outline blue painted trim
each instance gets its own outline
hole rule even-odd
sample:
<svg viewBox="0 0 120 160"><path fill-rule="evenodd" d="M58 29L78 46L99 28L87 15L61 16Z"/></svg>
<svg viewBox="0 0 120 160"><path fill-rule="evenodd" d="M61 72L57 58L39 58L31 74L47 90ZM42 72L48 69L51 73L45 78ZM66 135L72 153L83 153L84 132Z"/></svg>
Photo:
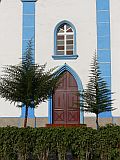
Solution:
<svg viewBox="0 0 120 160"><path fill-rule="evenodd" d="M30 38L34 37L34 31L35 31L34 27L30 28L32 27L24 27L23 25L23 31L24 29L23 35L23 39L32 39ZM27 43L26 42L26 44L27 44Z"/></svg>
<svg viewBox="0 0 120 160"><path fill-rule="evenodd" d="M99 63L99 66L101 71L101 75L102 77L106 76L108 76L106 77L111 76L111 63Z"/></svg>
<svg viewBox="0 0 120 160"><path fill-rule="evenodd" d="M111 90L111 54L110 37L110 13L109 0L96 0L96 9L97 31L97 50L98 60L100 67L100 71L101 69L102 76L105 80L107 84L107 85ZM104 112L106 113L102 113L98 116L101 118L111 118L112 116L111 112Z"/></svg>
<svg viewBox="0 0 120 160"><path fill-rule="evenodd" d="M100 49L109 49L110 47L110 37L109 36L106 36L102 37L98 37L97 41L98 41L97 47Z"/></svg>
<svg viewBox="0 0 120 160"><path fill-rule="evenodd" d="M35 24L34 20L35 22L34 14L30 15L26 15L25 13L23 21L23 26L27 28L28 27L30 28L33 27L35 26L32 24Z"/></svg>
<svg viewBox="0 0 120 160"><path fill-rule="evenodd" d="M54 55L51 57L55 60L63 60L76 59L78 58L78 55Z"/></svg>
<svg viewBox="0 0 120 160"><path fill-rule="evenodd" d="M74 32L74 46L73 55L78 55L76 53L76 29L74 25L70 22L66 20L62 20L64 21L59 22L56 26L54 30L54 56L58 56L60 59L59 55L56 55L57 51L57 31L60 26L65 23L69 24L72 28ZM72 58L71 56L71 59L76 59L74 57ZM54 58L53 55L52 57ZM77 56L77 57L78 57L79 56ZM65 58L66 60L66 57ZM68 56L68 58L69 58L69 57Z"/></svg>
<svg viewBox="0 0 120 160"><path fill-rule="evenodd" d="M65 63L64 65L59 68L57 72L58 72L58 75L62 74L64 71L67 71L71 73L75 79L77 83L79 93L81 93L83 90L83 86L81 81L78 75L70 66ZM49 124L52 124L52 97L49 97L48 110L49 111L48 118ZM83 124L84 122L84 113L85 112L81 111L81 107L80 109L80 124ZM82 100L81 96L80 99L81 100Z"/></svg>
<svg viewBox="0 0 120 160"><path fill-rule="evenodd" d="M23 2L36 2L38 0L20 0Z"/></svg>
<svg viewBox="0 0 120 160"><path fill-rule="evenodd" d="M110 35L110 24L108 23L99 23L97 24L98 36L105 37Z"/></svg>
<svg viewBox="0 0 120 160"><path fill-rule="evenodd" d="M48 124L52 124L52 96L49 96L48 101Z"/></svg>
<svg viewBox="0 0 120 160"><path fill-rule="evenodd" d="M30 108L29 106L28 111L28 118L35 118L34 112L34 108ZM23 106L22 109L20 118L25 118L25 106Z"/></svg>
<svg viewBox="0 0 120 160"><path fill-rule="evenodd" d="M102 51L98 50L97 53L98 53L98 57L97 57L99 62L111 62L111 59L109 50L100 50Z"/></svg>
<svg viewBox="0 0 120 160"><path fill-rule="evenodd" d="M23 4L23 17L22 32L22 59L25 55L25 52L28 44L28 40L31 40L32 38L32 46L33 48L32 53L33 63L35 63L35 4L36 0L22 0ZM28 111L28 118L35 118L34 112L34 108L29 108ZM23 106L22 109L20 118L24 118L25 116L25 106Z"/></svg>
<svg viewBox="0 0 120 160"><path fill-rule="evenodd" d="M36 3L32 2L28 3L27 2L23 2L23 14L26 15L31 16L29 15L34 15L35 13L35 7L32 6Z"/></svg>
<svg viewBox="0 0 120 160"><path fill-rule="evenodd" d="M97 13L97 22L109 22L110 17L109 10L106 11L102 10L98 12Z"/></svg>
<svg viewBox="0 0 120 160"><path fill-rule="evenodd" d="M97 11L100 10L108 10L109 8L109 0L96 0L96 5Z"/></svg>

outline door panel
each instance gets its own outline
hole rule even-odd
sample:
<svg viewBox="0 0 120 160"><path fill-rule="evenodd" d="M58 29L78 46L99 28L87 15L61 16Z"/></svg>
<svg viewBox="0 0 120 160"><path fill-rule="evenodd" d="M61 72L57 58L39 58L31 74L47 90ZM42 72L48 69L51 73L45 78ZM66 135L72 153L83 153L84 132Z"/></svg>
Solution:
<svg viewBox="0 0 120 160"><path fill-rule="evenodd" d="M62 76L59 81L59 85L56 91L58 91L63 90L61 91L66 90L67 90L67 77L66 73L63 73Z"/></svg>
<svg viewBox="0 0 120 160"><path fill-rule="evenodd" d="M76 110L70 110L67 112L68 114L67 124L79 124L80 123L79 118L79 112Z"/></svg>
<svg viewBox="0 0 120 160"><path fill-rule="evenodd" d="M70 124L79 124L80 122L80 107L78 103L77 103L79 100L78 92L76 91L77 92L73 91L75 92L67 92L67 115L68 119L67 117L67 123Z"/></svg>
<svg viewBox="0 0 120 160"><path fill-rule="evenodd" d="M72 75L68 72L67 73L67 88L72 90L72 91L76 90L74 91L78 90L77 84L76 81Z"/></svg>
<svg viewBox="0 0 120 160"><path fill-rule="evenodd" d="M79 97L77 93L78 93L78 89L76 81L72 75L67 71L63 73L62 76L59 81L60 83L60 84L56 90L54 91L53 98L53 124L79 124L80 122L80 107L77 103L78 100L79 102Z"/></svg>
<svg viewBox="0 0 120 160"><path fill-rule="evenodd" d="M54 105L53 112L53 122L56 124L64 124L64 123L66 120L66 114L65 116L66 109L65 111L66 107L65 108L66 104L66 97L64 96L66 96L64 92L60 91L56 91L54 94L53 99L53 107Z"/></svg>
<svg viewBox="0 0 120 160"><path fill-rule="evenodd" d="M72 92L68 91L70 92L66 92L67 96L66 94L67 98L67 103L68 109L72 108L73 109L79 108L79 105L77 103L79 99L78 92L76 91L77 92Z"/></svg>

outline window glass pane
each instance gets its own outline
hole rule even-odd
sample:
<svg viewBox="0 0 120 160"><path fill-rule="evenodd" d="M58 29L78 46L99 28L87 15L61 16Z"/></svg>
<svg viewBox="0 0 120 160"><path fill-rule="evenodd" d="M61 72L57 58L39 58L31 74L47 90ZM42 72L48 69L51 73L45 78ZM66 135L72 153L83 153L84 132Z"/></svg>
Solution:
<svg viewBox="0 0 120 160"><path fill-rule="evenodd" d="M64 50L64 46L57 46L57 50Z"/></svg>
<svg viewBox="0 0 120 160"><path fill-rule="evenodd" d="M73 44L73 40L68 40L67 39L66 44Z"/></svg>
<svg viewBox="0 0 120 160"><path fill-rule="evenodd" d="M73 32L71 28L70 28L66 31L69 32Z"/></svg>
<svg viewBox="0 0 120 160"><path fill-rule="evenodd" d="M64 31L65 30L59 29L58 33L63 33Z"/></svg>
<svg viewBox="0 0 120 160"><path fill-rule="evenodd" d="M64 23L60 25L57 31L56 47L56 55L73 55L74 45L74 32L72 28L69 24L65 23Z"/></svg>
<svg viewBox="0 0 120 160"><path fill-rule="evenodd" d="M66 46L66 49L69 50L73 50L73 45L70 45Z"/></svg>
<svg viewBox="0 0 120 160"><path fill-rule="evenodd" d="M57 51L57 55L64 55L64 51Z"/></svg>
<svg viewBox="0 0 120 160"><path fill-rule="evenodd" d="M64 35L60 35L58 36L57 37L58 40L63 40L64 39Z"/></svg>
<svg viewBox="0 0 120 160"><path fill-rule="evenodd" d="M60 28L64 30L64 25L66 24L62 24L62 26L61 24L59 28Z"/></svg>
<svg viewBox="0 0 120 160"><path fill-rule="evenodd" d="M58 28L57 32L64 32L64 25L63 24Z"/></svg>
<svg viewBox="0 0 120 160"><path fill-rule="evenodd" d="M66 39L73 39L73 35L66 35Z"/></svg>
<svg viewBox="0 0 120 160"><path fill-rule="evenodd" d="M64 45L64 41L63 40L61 41L57 41L57 45Z"/></svg>
<svg viewBox="0 0 120 160"><path fill-rule="evenodd" d="M67 56L68 55L72 55L73 53L73 51L66 51Z"/></svg>
<svg viewBox="0 0 120 160"><path fill-rule="evenodd" d="M66 24L66 29L69 29L70 27L70 25Z"/></svg>

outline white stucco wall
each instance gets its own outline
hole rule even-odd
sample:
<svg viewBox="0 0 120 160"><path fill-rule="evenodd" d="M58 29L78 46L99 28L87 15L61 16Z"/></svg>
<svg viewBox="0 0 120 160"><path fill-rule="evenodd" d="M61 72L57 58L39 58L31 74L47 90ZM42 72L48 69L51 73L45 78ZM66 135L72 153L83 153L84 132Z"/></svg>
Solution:
<svg viewBox="0 0 120 160"><path fill-rule="evenodd" d="M89 70L92 57L96 48L97 41L96 32L97 34L96 27L96 0L59 0L61 1L55 0L38 0L36 3L36 44L35 42L36 48L36 62L42 64L47 63L47 69L56 66L62 66L65 62L73 68L78 74L82 82L84 88L88 80ZM19 63L21 55L22 45L22 2L19 0L2 0L0 4L0 72L2 65L8 64L15 64ZM110 7L111 29L111 50L112 58L111 56L112 68L112 91L115 92L113 96L114 102L114 107L118 108L113 112L113 116L120 116L120 72L119 61L120 57L119 53L120 49L120 23L119 19L120 11L119 12L120 4L120 0L110 0ZM52 57L54 53L54 29L57 24L63 20L67 20L71 22L76 28L77 36L76 34L77 42L77 53L80 57L76 60L53 60ZM0 100L0 117L19 116L20 114L20 109L16 108L15 106L8 103L1 99ZM35 115L39 117L41 116L44 117L48 116L48 103L42 103L39 108L35 110ZM85 114L86 116L90 116L90 114Z"/></svg>
<svg viewBox="0 0 120 160"><path fill-rule="evenodd" d="M47 68L50 68L56 66L60 66L66 63L70 66L76 71L80 78L82 82L84 87L88 81L88 78L91 60L95 50L97 42L96 41L96 5L95 0L61 0L59 1L55 0L49 1L51 0L41 0L36 2L36 62L42 64L43 64L47 62ZM77 53L80 57L76 60L54 60L53 61L52 56L54 53L54 30L56 25L63 20L67 20L69 21L75 26L77 34L76 33L77 43ZM48 116L47 108L47 104L45 102L43 105L42 103L40 108L36 109L35 114L37 116ZM41 114L42 107L43 109L44 107L45 112ZM91 116L89 115L91 114L86 114L87 115Z"/></svg>
<svg viewBox="0 0 120 160"><path fill-rule="evenodd" d="M0 4L0 72L3 65L13 64L17 64L20 60L21 55L22 39L22 8L22 4L20 0L2 0ZM3 102L5 101L2 99L0 99L0 117L11 117L15 116L16 117L20 115L20 109L17 108L13 105L7 102ZM0 73L1 75L1 71Z"/></svg>
<svg viewBox="0 0 120 160"><path fill-rule="evenodd" d="M110 0L111 16L111 51L112 57L111 55L112 69L112 91L114 92L113 97L113 99L115 99L113 106L118 109L114 110L116 111L113 111L113 116L119 116L120 118L120 19L119 21L120 13L120 0Z"/></svg>

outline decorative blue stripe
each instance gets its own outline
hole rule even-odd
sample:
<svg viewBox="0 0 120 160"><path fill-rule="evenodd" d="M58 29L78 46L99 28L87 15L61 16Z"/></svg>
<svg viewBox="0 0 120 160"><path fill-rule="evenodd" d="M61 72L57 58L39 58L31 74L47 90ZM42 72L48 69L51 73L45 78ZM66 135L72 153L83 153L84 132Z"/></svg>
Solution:
<svg viewBox="0 0 120 160"><path fill-rule="evenodd" d="M23 26L24 28L23 27L24 30L23 35L23 39L30 39L31 38L32 39L34 35L34 28L28 27L30 28L27 28Z"/></svg>
<svg viewBox="0 0 120 160"><path fill-rule="evenodd" d="M107 85L111 84L111 76L103 76L104 80L106 81Z"/></svg>
<svg viewBox="0 0 120 160"><path fill-rule="evenodd" d="M103 37L98 37L97 42L97 47L100 49L109 49L110 47L110 40L109 42L110 38L109 36L105 36Z"/></svg>
<svg viewBox="0 0 120 160"><path fill-rule="evenodd" d="M30 38L26 39L21 40L23 41L22 45L22 49L23 57L26 50L26 46L28 45L28 41L31 40L31 38L29 39ZM33 45L32 47L34 51L35 47L35 46ZM34 43L34 39L32 37L32 42Z"/></svg>
<svg viewBox="0 0 120 160"><path fill-rule="evenodd" d="M29 108L28 111L28 118L35 118L34 112L34 108ZM22 107L22 109L21 118L25 118L25 107Z"/></svg>
<svg viewBox="0 0 120 160"><path fill-rule="evenodd" d="M98 23L97 26L98 36L103 36L103 37L111 35L110 34L110 24L108 23Z"/></svg>
<svg viewBox="0 0 120 160"><path fill-rule="evenodd" d="M110 62L111 61L110 52L109 50L99 50L97 51L98 55L98 61L101 62Z"/></svg>
<svg viewBox="0 0 120 160"><path fill-rule="evenodd" d="M105 77L108 76L106 77L111 76L111 63L101 63L99 64L100 68L102 77Z"/></svg>
<svg viewBox="0 0 120 160"><path fill-rule="evenodd" d="M96 0L96 5L97 11L100 10L109 10L109 0Z"/></svg>
<svg viewBox="0 0 120 160"><path fill-rule="evenodd" d="M32 48L33 48L32 52L33 64L35 61L35 4L36 0L22 0L23 4L23 24L22 28L23 26L22 41L22 57L26 56L25 55L25 53L28 43L28 41L32 39ZM34 111L34 109L33 108L29 108L28 111L28 118L35 118ZM24 118L25 116L25 107L22 107L21 116L21 118Z"/></svg>
<svg viewBox="0 0 120 160"><path fill-rule="evenodd" d="M34 2L29 3L25 2L23 4L23 15L26 15L24 14L29 15L35 14L35 7L33 7L34 3Z"/></svg>
<svg viewBox="0 0 120 160"><path fill-rule="evenodd" d="M105 22L109 22L110 16L109 18L110 14L109 16L109 11L105 11L101 10L102 11L97 12L97 22L103 22L101 23Z"/></svg>
<svg viewBox="0 0 120 160"><path fill-rule="evenodd" d="M51 124L52 124L52 96L49 96L48 101L48 123Z"/></svg>
<svg viewBox="0 0 120 160"><path fill-rule="evenodd" d="M80 93L84 90L83 89L82 83L79 77L75 71L68 65L65 63L64 65L60 67L58 71L59 71L59 75L65 71L67 71L71 73L75 79L77 83L78 89ZM52 97L49 97L48 110L49 111L48 118L49 124L52 124ZM80 109L80 124L83 124L84 122L84 113L85 112L81 111L81 107ZM81 98L80 96L80 100L83 100Z"/></svg>
<svg viewBox="0 0 120 160"><path fill-rule="evenodd" d="M109 0L96 0L96 7L97 23L97 50L98 60L100 68L102 75L102 76L106 81L109 88L111 89L111 56L110 39L110 13L109 4ZM107 112L105 113L101 113L99 117L104 118L112 117L111 112Z"/></svg>
<svg viewBox="0 0 120 160"><path fill-rule="evenodd" d="M35 15L34 14L32 15L24 15L23 24L24 27L29 27L30 28L35 26L32 24L35 24Z"/></svg>

